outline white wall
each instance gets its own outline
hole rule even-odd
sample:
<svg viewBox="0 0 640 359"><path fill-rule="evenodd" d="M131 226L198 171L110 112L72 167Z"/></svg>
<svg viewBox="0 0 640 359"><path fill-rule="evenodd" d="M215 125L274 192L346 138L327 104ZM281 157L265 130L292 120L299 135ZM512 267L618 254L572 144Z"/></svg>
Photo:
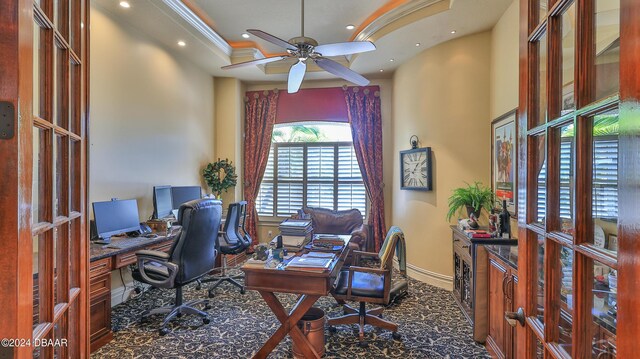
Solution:
<svg viewBox="0 0 640 359"><path fill-rule="evenodd" d="M488 186L490 178L490 94L491 32L485 32L452 40L424 51L399 67L394 75L393 114L394 163L392 223L404 230L408 250L407 254L409 274L428 283L451 289L452 265L452 245L450 224L446 221L447 201L453 189L462 186L465 182L481 181ZM432 147L433 191L429 192L400 190L399 160L397 155L401 150L410 149L409 138L415 134L420 138L420 147Z"/></svg>
<svg viewBox="0 0 640 359"><path fill-rule="evenodd" d="M157 185L203 185L200 172L203 166L214 159L214 78L182 58L157 44L138 30L117 21L101 8L91 7L90 135L90 202L115 198L137 198L141 219L147 219L153 211L152 198L152 186Z"/></svg>
<svg viewBox="0 0 640 359"><path fill-rule="evenodd" d="M491 33L491 81L490 85L491 99L491 118L494 119L514 109L518 106L519 61L519 0L514 0L494 27Z"/></svg>

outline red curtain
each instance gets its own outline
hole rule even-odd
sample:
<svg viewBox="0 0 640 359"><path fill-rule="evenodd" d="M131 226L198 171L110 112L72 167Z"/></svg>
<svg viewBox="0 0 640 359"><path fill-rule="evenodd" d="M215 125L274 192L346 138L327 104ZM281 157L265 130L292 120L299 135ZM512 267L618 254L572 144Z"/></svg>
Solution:
<svg viewBox="0 0 640 359"><path fill-rule="evenodd" d="M386 234L386 228L384 216L383 173L382 130L380 93L378 89L350 87L344 89L348 117L351 128L354 148L365 186L371 201L371 211L369 215L369 224L372 229L374 250L378 252Z"/></svg>
<svg viewBox="0 0 640 359"><path fill-rule="evenodd" d="M278 93L277 89L272 91L256 92L248 92L245 98L245 128L244 151L244 197L247 202L247 214L248 214L246 226L254 245L258 243L257 228L256 224L257 220L256 201L260 188L260 184L266 168L277 111Z"/></svg>

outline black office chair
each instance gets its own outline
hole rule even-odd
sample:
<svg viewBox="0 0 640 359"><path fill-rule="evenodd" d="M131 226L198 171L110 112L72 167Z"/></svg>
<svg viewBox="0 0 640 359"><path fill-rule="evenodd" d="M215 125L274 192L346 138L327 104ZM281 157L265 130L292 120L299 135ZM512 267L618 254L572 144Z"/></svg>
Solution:
<svg viewBox="0 0 640 359"><path fill-rule="evenodd" d="M243 278L242 275L231 276L227 274L228 269L227 264L227 255L236 255L242 253L250 246L252 241L245 229L246 213L247 201L241 201L229 205L227 214L223 230L219 234L216 248L222 255L222 262L221 275L201 280L202 283L209 282L215 282L208 292L209 298L213 298L215 289L224 282L228 282L239 288L241 295L245 293L244 286L236 280Z"/></svg>
<svg viewBox="0 0 640 359"><path fill-rule="evenodd" d="M199 199L182 204L179 210L179 223L182 227L180 235L174 243L169 253L151 250L143 250L136 252L138 267L132 274L135 279L159 288L176 289L176 297L173 305L145 311L142 315L141 321L145 321L148 316L156 314L167 314L159 330L160 336L169 333L166 324L175 317L184 314L196 314L202 316L204 324L209 324L208 313L194 308L195 305L204 304L204 310L210 309L208 300L196 300L183 303L182 290L183 286L199 279L208 273L215 264L216 252L215 245L221 218L222 207L220 201L209 199Z"/></svg>

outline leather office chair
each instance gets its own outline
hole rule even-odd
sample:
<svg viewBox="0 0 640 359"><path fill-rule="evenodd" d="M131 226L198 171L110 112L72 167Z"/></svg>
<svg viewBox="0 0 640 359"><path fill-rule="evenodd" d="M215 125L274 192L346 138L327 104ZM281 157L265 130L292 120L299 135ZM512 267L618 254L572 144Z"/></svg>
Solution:
<svg viewBox="0 0 640 359"><path fill-rule="evenodd" d="M172 305L145 311L142 315L141 321L145 321L148 316L156 314L166 314L159 331L160 335L164 335L168 333L166 326L174 317L184 314L196 314L202 317L204 324L209 324L208 313L194 308L195 305L204 304L205 310L210 308L207 300L197 300L183 303L182 290L183 286L197 280L207 274L215 264L216 253L215 244L221 218L221 201L209 199L199 199L182 204L179 210L179 223L182 227L180 235L174 243L169 253L151 250L143 250L136 252L138 267L132 274L135 279L159 288L176 289L175 303Z"/></svg>
<svg viewBox="0 0 640 359"><path fill-rule="evenodd" d="M364 340L364 325L367 324L392 331L393 339L401 339L398 330L398 325L382 318L383 307L379 307L374 309L366 310L366 303L375 303L385 305L406 293L408 286L406 278L406 252L403 232L398 227L394 226L389 231L379 253L353 251L354 259L354 265L342 270L339 274L332 291L333 296L338 300L356 301L360 303L359 310L345 304L343 316L327 320L331 331L336 330L331 326L343 324L359 324L359 345L364 347L368 344ZM392 282L393 258L397 249L400 265L401 279ZM380 260L380 266L376 268L361 267L359 262L362 257L372 257Z"/></svg>
<svg viewBox="0 0 640 359"><path fill-rule="evenodd" d="M227 255L236 255L242 253L251 245L252 241L245 229L246 213L247 201L241 201L229 204L226 218L223 230L219 234L216 248L222 255L222 271L221 275L201 280L202 283L215 281L214 285L209 289L208 294L209 298L213 298L215 289L224 282L228 282L239 288L241 295L245 293L244 286L236 280L243 278L242 275L231 276L227 274Z"/></svg>

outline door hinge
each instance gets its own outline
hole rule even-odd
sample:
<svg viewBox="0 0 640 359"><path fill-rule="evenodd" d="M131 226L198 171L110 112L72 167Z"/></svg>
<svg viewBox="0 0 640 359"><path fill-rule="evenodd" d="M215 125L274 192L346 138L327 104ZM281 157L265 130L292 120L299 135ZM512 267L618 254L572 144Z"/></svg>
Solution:
<svg viewBox="0 0 640 359"><path fill-rule="evenodd" d="M10 139L14 137L15 122L16 122L15 108L12 102L4 101L0 101L0 139Z"/></svg>

